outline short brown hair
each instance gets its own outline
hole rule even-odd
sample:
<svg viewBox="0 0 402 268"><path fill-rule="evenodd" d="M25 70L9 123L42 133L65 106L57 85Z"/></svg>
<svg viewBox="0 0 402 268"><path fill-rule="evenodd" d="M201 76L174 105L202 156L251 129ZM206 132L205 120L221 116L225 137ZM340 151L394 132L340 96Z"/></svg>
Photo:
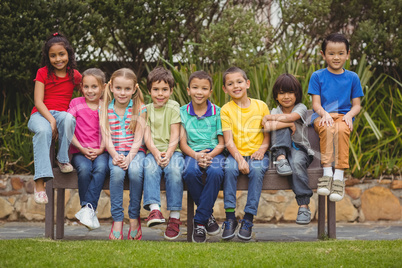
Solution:
<svg viewBox="0 0 402 268"><path fill-rule="evenodd" d="M210 90L212 90L212 79L210 75L207 72L203 71L196 71L190 75L188 83L188 87L190 87L191 81L195 78L200 79L204 79L209 81L210 85Z"/></svg>
<svg viewBox="0 0 402 268"><path fill-rule="evenodd" d="M273 97L278 104L277 98L279 93L292 92L295 94L296 99L295 104L301 103L302 99L302 88L300 83L293 75L286 73L281 75L280 75L275 82L273 88Z"/></svg>
<svg viewBox="0 0 402 268"><path fill-rule="evenodd" d="M225 87L226 77L227 75L233 73L240 73L246 81L247 80L248 80L247 76L245 72L245 71L238 67L233 66L233 67L228 68L224 73L223 76L223 84Z"/></svg>
<svg viewBox="0 0 402 268"><path fill-rule="evenodd" d="M150 91L152 87L153 82L159 82L163 81L168 84L170 89L172 90L174 86L174 78L170 70L168 70L163 67L160 66L155 68L148 74L147 81L147 85L148 91Z"/></svg>

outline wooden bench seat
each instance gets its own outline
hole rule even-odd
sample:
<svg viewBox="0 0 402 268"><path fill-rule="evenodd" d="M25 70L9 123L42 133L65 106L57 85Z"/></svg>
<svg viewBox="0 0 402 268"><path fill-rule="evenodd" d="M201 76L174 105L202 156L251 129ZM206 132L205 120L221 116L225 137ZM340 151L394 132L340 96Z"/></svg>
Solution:
<svg viewBox="0 0 402 268"><path fill-rule="evenodd" d="M65 189L78 189L78 179L75 169L72 173L64 174L57 168L53 168L54 178L46 183L46 191L48 196L49 202L46 206L45 232L45 236L54 239L62 239L64 235L65 205ZM336 238L336 230L335 203L330 201L328 197L322 196L318 196L318 219L317 238L321 238L325 237L326 209L326 201L327 203L327 235L331 238ZM318 178L322 176L322 170L319 158L319 143L318 136L311 125L308 131L309 138L312 148L315 152L314 160L308 168L309 184L312 189L317 189ZM287 179L278 175L270 160L270 167L265 175L263 183L263 190L284 190L291 189ZM187 196L187 240L192 241L191 237L193 228L194 203L189 193ZM239 175L237 190L248 190L248 178L244 175ZM54 220L55 190L57 190L56 211L56 236L54 236ZM109 189L109 178L106 178L103 189ZM128 191L128 181L126 178L124 188ZM165 185L162 179L161 190L165 190ZM51 150L51 159L54 159L54 150ZM311 111L309 111L309 119L311 115ZM184 190L187 191L186 186L184 186Z"/></svg>

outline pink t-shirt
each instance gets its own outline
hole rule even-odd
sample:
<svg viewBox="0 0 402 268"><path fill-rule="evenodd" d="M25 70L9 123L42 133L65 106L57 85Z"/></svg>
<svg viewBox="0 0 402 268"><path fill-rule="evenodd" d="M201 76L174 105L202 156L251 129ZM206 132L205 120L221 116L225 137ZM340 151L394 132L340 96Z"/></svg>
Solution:
<svg viewBox="0 0 402 268"><path fill-rule="evenodd" d="M92 147L90 148L99 149L101 144L102 139L101 134L99 120L99 116L98 109L95 111L88 107L84 97L79 97L71 100L69 107L68 112L76 118L76 122L75 135L80 144L85 148ZM75 146L71 144L70 149L70 153L74 154L80 152Z"/></svg>

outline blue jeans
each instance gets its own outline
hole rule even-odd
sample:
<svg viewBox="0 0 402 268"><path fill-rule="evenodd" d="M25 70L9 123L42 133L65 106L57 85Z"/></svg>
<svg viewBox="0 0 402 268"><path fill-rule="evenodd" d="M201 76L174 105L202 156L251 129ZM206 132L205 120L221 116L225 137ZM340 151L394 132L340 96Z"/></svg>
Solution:
<svg viewBox="0 0 402 268"><path fill-rule="evenodd" d="M271 132L271 150L275 161L277 156L281 155L285 155L291 167L293 173L289 182L296 196L296 200L299 206L303 205L307 205L310 203L310 199L313 193L309 185L309 181L307 173L307 169L313 160L313 157L307 154L307 150L300 146L295 145L300 148L297 149L292 146L291 134L291 130L287 128L282 129Z"/></svg>
<svg viewBox="0 0 402 268"><path fill-rule="evenodd" d="M109 156L110 180L110 189L111 209L111 213L114 221L123 221L124 217L123 206L123 200L124 180L127 173L129 182L129 190L130 200L128 209L129 219L137 219L140 214L141 202L143 186L143 165L145 156L145 152L139 151L131 162L127 170L122 170L119 166L113 165L111 156ZM129 152L120 152L127 156L128 153Z"/></svg>
<svg viewBox="0 0 402 268"><path fill-rule="evenodd" d="M42 178L46 180L54 177L53 175L51 161L49 156L52 139L52 131L50 122L46 119L38 112L32 114L28 123L28 129L34 133L33 142L34 161L35 171L34 180ZM74 134L75 126L76 122L74 117L70 113L51 110L50 112L55 119L57 125L59 145L58 148L57 160L61 163L69 163L69 157L68 152L71 141Z"/></svg>
<svg viewBox="0 0 402 268"><path fill-rule="evenodd" d="M244 212L256 215L259 203L260 196L261 194L264 175L267 170L269 166L269 158L267 154L265 154L262 160L251 160L249 155L242 157L248 162L250 171L248 175L249 181L248 185L248 189L247 202L245 207ZM229 155L226 160L225 164L224 187L224 205L225 209L236 208L236 200L237 182L237 178L239 174L238 162L234 159L232 155Z"/></svg>
<svg viewBox="0 0 402 268"><path fill-rule="evenodd" d="M93 206L94 210L96 210L101 191L107 174L109 172L109 168L108 163L109 155L106 151L92 161L87 158L81 153L77 153L73 154L72 160L72 164L77 171L78 181L79 194L81 206L84 206L89 203Z"/></svg>
<svg viewBox="0 0 402 268"><path fill-rule="evenodd" d="M206 225L213 212L213 207L220 189L224 176L224 164L225 158L221 153L213 158L210 166L205 169L201 168L196 160L190 156L186 156L184 166L183 179L187 185L190 194L197 206L194 222ZM206 179L204 184L202 177L204 170L206 173Z"/></svg>
<svg viewBox="0 0 402 268"><path fill-rule="evenodd" d="M181 210L182 208L183 187L182 176L184 161L183 156L181 152L174 152L168 164L165 168L160 167L156 162L153 155L149 152L147 155L144 162L144 173L145 177L144 182L144 208L149 210L149 204L156 204L161 205L160 198L160 189L161 177L163 172L166 185L167 210Z"/></svg>

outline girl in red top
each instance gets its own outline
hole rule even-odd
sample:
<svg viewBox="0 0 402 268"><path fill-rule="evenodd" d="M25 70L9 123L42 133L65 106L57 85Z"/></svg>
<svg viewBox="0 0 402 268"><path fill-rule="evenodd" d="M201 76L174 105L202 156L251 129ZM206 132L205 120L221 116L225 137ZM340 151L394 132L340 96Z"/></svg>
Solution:
<svg viewBox="0 0 402 268"><path fill-rule="evenodd" d="M49 153L52 139L59 139L59 150L57 156L57 163L63 173L71 172L73 168L69 162L68 151L74 133L75 125L75 120L73 116L66 112L73 94L73 89L81 83L81 74L75 69L76 65L74 51L67 39L62 35L58 33L53 33L46 41L42 50L42 67L38 71L35 79L34 100L35 107L33 108L30 119L28 123L28 127L34 134L33 141L35 173L34 177L35 183L34 199L36 203L42 204L46 204L48 200L45 190L45 181L53 178L52 168Z"/></svg>

